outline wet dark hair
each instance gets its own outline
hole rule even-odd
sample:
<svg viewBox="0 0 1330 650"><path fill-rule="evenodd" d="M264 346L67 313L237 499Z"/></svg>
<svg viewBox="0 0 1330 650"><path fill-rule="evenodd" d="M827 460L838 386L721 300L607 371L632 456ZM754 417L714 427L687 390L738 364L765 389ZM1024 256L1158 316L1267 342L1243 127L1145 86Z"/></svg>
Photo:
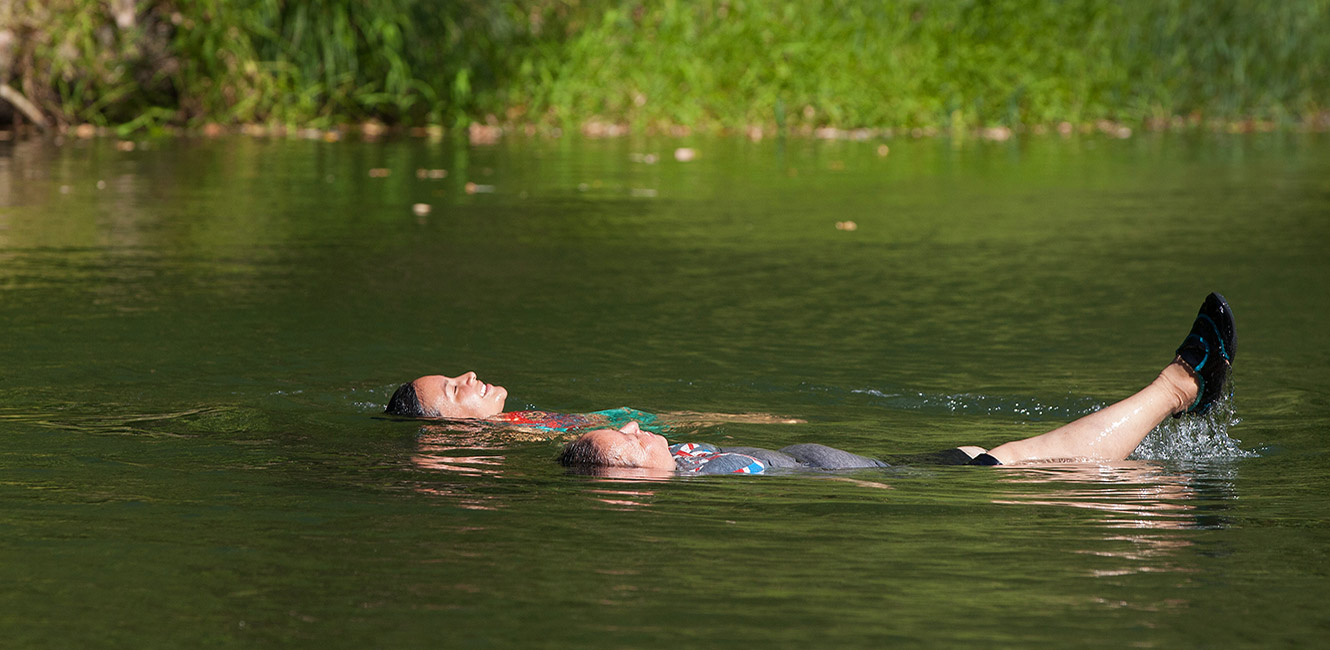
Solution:
<svg viewBox="0 0 1330 650"><path fill-rule="evenodd" d="M584 435L566 444L557 459L560 464L567 467L601 467L609 465L608 461L600 448L591 443L591 438Z"/></svg>
<svg viewBox="0 0 1330 650"><path fill-rule="evenodd" d="M438 417L437 413L429 413L420 402L415 391L414 382L408 382L398 387L391 397L385 410L387 414L418 418L429 417Z"/></svg>

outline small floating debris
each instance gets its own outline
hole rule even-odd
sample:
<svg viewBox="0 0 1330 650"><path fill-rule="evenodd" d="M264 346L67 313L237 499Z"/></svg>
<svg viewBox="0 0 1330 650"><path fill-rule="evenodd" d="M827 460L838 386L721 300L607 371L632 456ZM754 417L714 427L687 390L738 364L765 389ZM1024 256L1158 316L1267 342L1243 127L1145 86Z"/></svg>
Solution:
<svg viewBox="0 0 1330 650"><path fill-rule="evenodd" d="M391 170L387 168L371 168L368 173L370 178L385 178L389 176L391 172Z"/></svg>
<svg viewBox="0 0 1330 650"><path fill-rule="evenodd" d="M684 147L675 149L674 154L675 160L681 162L688 162L694 160L698 154L695 149Z"/></svg>
<svg viewBox="0 0 1330 650"><path fill-rule="evenodd" d="M416 171L416 177L423 180L425 179L436 180L446 178L448 174L447 169L432 169L418 168Z"/></svg>
<svg viewBox="0 0 1330 650"><path fill-rule="evenodd" d="M984 128L979 132L982 139L993 141L1005 141L1011 138L1012 132L1010 128L1002 126Z"/></svg>
<svg viewBox="0 0 1330 650"><path fill-rule="evenodd" d="M815 138L825 140L831 140L866 141L882 135L886 132L879 129L858 128L860 129L843 129L827 126L813 129L812 133Z"/></svg>
<svg viewBox="0 0 1330 650"><path fill-rule="evenodd" d="M638 153L632 153L628 156L632 162L647 164L655 164L658 160L658 155L651 153L646 154Z"/></svg>
<svg viewBox="0 0 1330 650"><path fill-rule="evenodd" d="M609 123L594 120L582 124L582 131L583 135L590 138L617 137L627 135L629 131L628 125Z"/></svg>
<svg viewBox="0 0 1330 650"><path fill-rule="evenodd" d="M132 152L135 148L135 142L128 140L119 140L115 145L117 150L124 152Z"/></svg>
<svg viewBox="0 0 1330 650"><path fill-rule="evenodd" d="M658 193L656 189L646 188L632 188L630 191L631 196L651 198L656 197Z"/></svg>
<svg viewBox="0 0 1330 650"><path fill-rule="evenodd" d="M878 157L885 157L889 155L890 149L888 145L884 144L880 144L876 150Z"/></svg>
<svg viewBox="0 0 1330 650"><path fill-rule="evenodd" d="M427 216L431 212L432 208L431 204L421 203L415 203L412 207L412 211L416 216L421 217Z"/></svg>
<svg viewBox="0 0 1330 650"><path fill-rule="evenodd" d="M1132 128L1107 120L1101 120L1096 123L1096 128L1102 133L1111 137L1122 139L1130 138L1132 134Z"/></svg>
<svg viewBox="0 0 1330 650"><path fill-rule="evenodd" d="M494 193L496 187L492 185L479 184L472 182L467 182L464 187L466 193L470 194Z"/></svg>
<svg viewBox="0 0 1330 650"><path fill-rule="evenodd" d="M835 223L835 229L843 231L853 231L857 230L857 223L851 220L839 221Z"/></svg>
<svg viewBox="0 0 1330 650"><path fill-rule="evenodd" d="M502 128L498 126L476 122L473 122L468 125L468 139L471 144L483 145L496 144L502 134Z"/></svg>
<svg viewBox="0 0 1330 650"><path fill-rule="evenodd" d="M408 133L411 137L420 138L427 138L433 140L437 140L442 138L444 134L443 127L436 125L430 125L421 127L418 126L408 129Z"/></svg>
<svg viewBox="0 0 1330 650"><path fill-rule="evenodd" d="M367 139L372 139L377 138L383 135L387 132L387 126L383 123L376 120L367 120L360 125L361 135Z"/></svg>
<svg viewBox="0 0 1330 650"><path fill-rule="evenodd" d="M106 188L106 182L103 180L98 180L96 183L96 187L98 190L102 190Z"/></svg>

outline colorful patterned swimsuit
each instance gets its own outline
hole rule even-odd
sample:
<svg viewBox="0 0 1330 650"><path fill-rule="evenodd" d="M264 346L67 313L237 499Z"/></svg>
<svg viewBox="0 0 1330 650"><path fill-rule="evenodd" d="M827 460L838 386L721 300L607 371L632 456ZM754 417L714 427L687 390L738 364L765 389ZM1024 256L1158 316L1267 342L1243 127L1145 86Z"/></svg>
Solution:
<svg viewBox="0 0 1330 650"><path fill-rule="evenodd" d="M752 447L721 448L705 443L681 443L670 447L678 471L685 473L718 474L738 473L743 474L764 474L773 469L781 471L842 470L890 467L885 462L815 443L804 443L791 445L776 451Z"/></svg>
<svg viewBox="0 0 1330 650"><path fill-rule="evenodd" d="M763 474L767 466L755 457L740 453L721 451L716 445L689 442L672 445L670 451L674 458L677 470L684 473L711 474Z"/></svg>
<svg viewBox="0 0 1330 650"><path fill-rule="evenodd" d="M737 448L726 450L708 443L687 442L673 445L669 448L679 472L686 474L765 474L769 468L792 469L845 469L887 467L887 463L818 444L797 444L775 451L753 448ZM626 407L581 414L568 414L543 411L519 411L502 413L494 417L490 421L543 432L553 436L601 428L620 428L632 420L638 422L642 429L667 435L672 427L661 422L657 415Z"/></svg>
<svg viewBox="0 0 1330 650"><path fill-rule="evenodd" d="M518 411L501 413L490 420L525 428L538 430L553 434L561 434L595 428L620 428L631 421L637 421L642 429L658 433L666 433L671 427L659 423L657 415L626 407L621 407L583 414L568 414L543 411Z"/></svg>

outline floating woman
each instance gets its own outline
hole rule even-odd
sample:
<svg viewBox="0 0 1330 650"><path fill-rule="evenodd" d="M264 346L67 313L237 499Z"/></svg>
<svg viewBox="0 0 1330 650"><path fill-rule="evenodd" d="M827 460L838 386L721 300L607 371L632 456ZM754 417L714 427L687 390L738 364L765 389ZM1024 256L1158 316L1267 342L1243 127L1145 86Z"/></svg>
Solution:
<svg viewBox="0 0 1330 650"><path fill-rule="evenodd" d="M1125 459L1155 427L1170 415L1205 414L1222 394L1231 370L1237 343L1232 310L1222 296L1213 292L1204 301L1189 333L1177 350L1173 359L1149 385L1127 398L1046 433L1029 438L1008 442L989 450L974 446L961 446L940 455L954 464L997 465L1068 461L1117 461ZM634 421L616 428L603 428L585 433L567 445L558 460L566 466L584 468L633 468L663 472L759 474L773 467L836 469L884 466L883 462L821 445L801 444L774 451L747 447L725 448L691 442L671 445L664 437L641 429Z"/></svg>

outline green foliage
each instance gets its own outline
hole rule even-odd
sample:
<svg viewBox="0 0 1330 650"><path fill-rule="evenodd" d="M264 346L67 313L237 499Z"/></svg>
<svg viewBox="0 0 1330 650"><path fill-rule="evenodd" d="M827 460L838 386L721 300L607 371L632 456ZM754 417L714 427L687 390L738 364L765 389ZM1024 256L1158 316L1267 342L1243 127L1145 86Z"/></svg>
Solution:
<svg viewBox="0 0 1330 650"><path fill-rule="evenodd" d="M881 3L844 0L769 2L746 0L623 2L603 12L601 20L572 35L547 83L536 83L538 107L566 116L603 115L637 122L712 123L727 127L785 122L847 126L966 126L1163 117L1199 111L1219 118L1270 117L1323 110L1330 90L1326 61L1330 51L1330 6L1323 0L1266 4L1241 0L1151 2L998 0Z"/></svg>
<svg viewBox="0 0 1330 650"><path fill-rule="evenodd" d="M0 7L1 80L26 89L40 106L62 121L147 127L165 123L270 122L319 126L372 118L394 123L463 124L495 114L501 120L574 124L594 119L644 126L683 124L702 127L801 126L961 128L1106 119L1133 121L1197 114L1215 119L1295 119L1326 110L1330 97L1330 0L1294 0L1272 3L1243 0L969 0L878 2L863 0L590 0L462 0L444 3L421 0L16 0Z"/></svg>

